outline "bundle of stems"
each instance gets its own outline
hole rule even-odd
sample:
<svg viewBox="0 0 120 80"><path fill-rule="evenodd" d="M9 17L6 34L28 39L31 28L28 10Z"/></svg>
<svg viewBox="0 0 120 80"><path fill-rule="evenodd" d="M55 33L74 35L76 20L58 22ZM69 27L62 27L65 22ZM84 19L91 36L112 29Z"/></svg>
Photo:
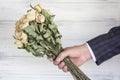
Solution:
<svg viewBox="0 0 120 80"><path fill-rule="evenodd" d="M52 13L48 10L41 8L42 7L38 4L33 7L31 5L31 9L27 11L27 14L21 17L16 23L15 31L14 35L15 41L16 39L15 43L18 47L20 49L24 49L31 53L35 56L39 57L43 57L45 54L48 57L52 57L53 59L57 59L56 58L63 49L61 42L61 37L62 37L58 30L57 26L54 22L53 19L55 15L51 14ZM90 80L77 66L73 64L69 57L65 57L63 61L64 61L75 80Z"/></svg>

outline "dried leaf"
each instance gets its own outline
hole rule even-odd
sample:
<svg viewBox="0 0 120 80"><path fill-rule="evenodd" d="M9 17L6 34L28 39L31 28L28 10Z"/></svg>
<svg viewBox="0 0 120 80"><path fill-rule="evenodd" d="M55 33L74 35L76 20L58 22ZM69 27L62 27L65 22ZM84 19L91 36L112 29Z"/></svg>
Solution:
<svg viewBox="0 0 120 80"><path fill-rule="evenodd" d="M27 27L23 30L29 35L35 37L37 36L37 33L35 31L35 26L37 25L31 25Z"/></svg>

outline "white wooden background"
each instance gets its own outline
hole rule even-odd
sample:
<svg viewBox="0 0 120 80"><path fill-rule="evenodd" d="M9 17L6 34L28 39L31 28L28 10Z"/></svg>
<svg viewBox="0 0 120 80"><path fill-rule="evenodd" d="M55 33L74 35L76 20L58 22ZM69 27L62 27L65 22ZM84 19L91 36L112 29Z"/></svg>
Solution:
<svg viewBox="0 0 120 80"><path fill-rule="evenodd" d="M30 3L33 5L33 4L40 3L44 7L52 10L55 15L56 15L55 19L56 25L57 23L59 27L58 27L63 36L62 40L64 48L65 47L81 44L93 38L98 35L102 34L108 31L112 27L120 25L120 1L118 0L0 0L0 80L73 80L70 74L69 73L65 73L60 70L45 58L37 58L26 52L27 51L17 49L15 45L14 44L14 40L12 36L14 32L15 22L17 20L24 14L29 7ZM120 64L120 55L117 56L105 62L99 66L96 65L93 60L90 61L80 67L80 69L84 72L93 80L120 80L120 68L119 70Z"/></svg>

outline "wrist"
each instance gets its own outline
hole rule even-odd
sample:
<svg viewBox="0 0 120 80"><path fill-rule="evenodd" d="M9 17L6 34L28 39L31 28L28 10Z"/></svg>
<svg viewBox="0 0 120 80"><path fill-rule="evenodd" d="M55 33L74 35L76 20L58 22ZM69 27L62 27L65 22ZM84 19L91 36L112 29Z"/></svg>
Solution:
<svg viewBox="0 0 120 80"><path fill-rule="evenodd" d="M85 55L86 61L87 61L91 59L92 59L91 53L90 52L86 43L85 43L81 46L82 50L81 48L82 52L82 54Z"/></svg>

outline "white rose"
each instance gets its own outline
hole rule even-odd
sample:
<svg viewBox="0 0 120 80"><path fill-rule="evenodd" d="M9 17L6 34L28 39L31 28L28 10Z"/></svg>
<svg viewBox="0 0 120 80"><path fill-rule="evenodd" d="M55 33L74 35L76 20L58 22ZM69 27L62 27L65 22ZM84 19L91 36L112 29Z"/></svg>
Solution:
<svg viewBox="0 0 120 80"><path fill-rule="evenodd" d="M20 39L22 34L22 32L15 31L14 37L16 38L14 39Z"/></svg>
<svg viewBox="0 0 120 80"><path fill-rule="evenodd" d="M23 32L21 36L22 41L21 39L22 43L27 44L28 43L28 39L27 34Z"/></svg>
<svg viewBox="0 0 120 80"><path fill-rule="evenodd" d="M29 24L29 22L25 22L27 23L24 23L20 25L19 25L21 29L22 29L26 28Z"/></svg>
<svg viewBox="0 0 120 80"><path fill-rule="evenodd" d="M42 10L41 6L38 4L34 6L34 9L38 11L40 13Z"/></svg>
<svg viewBox="0 0 120 80"><path fill-rule="evenodd" d="M26 17L27 15L27 20L30 21L36 20L35 19L35 11L32 9L28 11Z"/></svg>
<svg viewBox="0 0 120 80"><path fill-rule="evenodd" d="M17 40L16 39L15 45L16 43L17 47L22 48L23 47L23 43L21 41Z"/></svg>
<svg viewBox="0 0 120 80"><path fill-rule="evenodd" d="M45 18L41 13L40 15L37 11L36 13L36 22L41 23L45 22Z"/></svg>

